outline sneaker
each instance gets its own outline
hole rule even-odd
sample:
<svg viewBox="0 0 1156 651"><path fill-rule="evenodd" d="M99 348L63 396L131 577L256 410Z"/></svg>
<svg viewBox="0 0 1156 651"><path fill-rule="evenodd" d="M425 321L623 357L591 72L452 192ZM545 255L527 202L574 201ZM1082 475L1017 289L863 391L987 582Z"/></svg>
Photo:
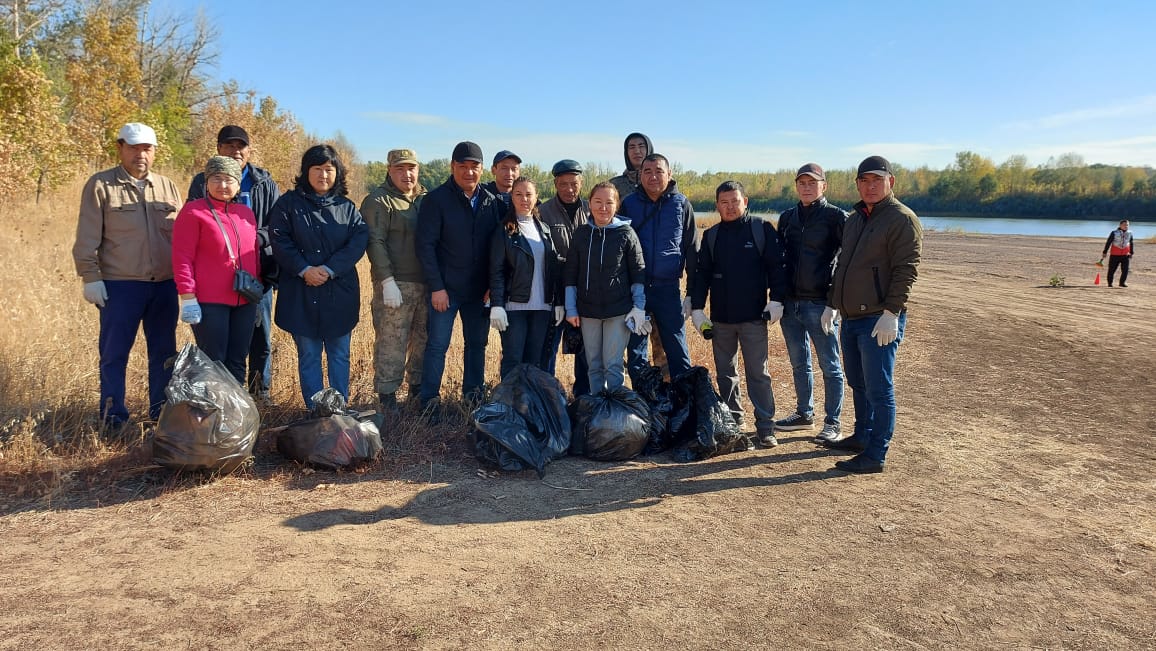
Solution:
<svg viewBox="0 0 1156 651"><path fill-rule="evenodd" d="M1122 282L1118 285L1120 286L1118 287L1125 288L1127 287L1126 283Z"/></svg>
<svg viewBox="0 0 1156 651"><path fill-rule="evenodd" d="M834 465L834 469L857 474L864 474L881 473L884 469L884 463L871 459L862 453L849 459L838 461Z"/></svg>
<svg viewBox="0 0 1156 651"><path fill-rule="evenodd" d="M792 431L813 429L814 420L813 417L809 417L798 413L795 413L790 416L781 420L775 421L774 425L774 429L780 431Z"/></svg>
<svg viewBox="0 0 1156 651"><path fill-rule="evenodd" d="M772 430L771 432L759 432L756 436L758 442L762 447L769 448L777 447L779 443Z"/></svg>
<svg viewBox="0 0 1156 651"><path fill-rule="evenodd" d="M821 445L837 441L841 438L840 425L825 423L820 431L816 436L813 442Z"/></svg>

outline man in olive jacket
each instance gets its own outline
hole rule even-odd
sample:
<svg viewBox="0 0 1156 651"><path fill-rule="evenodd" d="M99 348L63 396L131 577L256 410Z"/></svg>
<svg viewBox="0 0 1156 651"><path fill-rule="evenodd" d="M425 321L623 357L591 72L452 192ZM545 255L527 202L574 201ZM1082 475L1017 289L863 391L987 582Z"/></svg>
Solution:
<svg viewBox="0 0 1156 651"><path fill-rule="evenodd" d="M847 383L851 387L855 410L854 435L827 445L834 448L858 451L857 456L836 463L836 469L857 473L882 472L896 420L893 374L897 350L903 338L907 318L906 307L916 276L921 254L922 225L915 213L895 198L893 191L895 180L890 163L882 156L870 156L858 166L856 185L862 201L856 204L846 224L828 302L833 310L823 313L824 330L833 331L837 313L843 319L841 337Z"/></svg>
<svg viewBox="0 0 1156 651"><path fill-rule="evenodd" d="M412 149L395 149L387 153L388 175L384 183L368 195L362 203L361 212L369 228L368 256L370 263L373 288L371 306L375 335L374 364L374 384L383 410L396 410L396 393L405 375L408 382L410 400L417 398L422 381L424 351L427 339L427 288L415 247L419 207L427 191L419 182L419 160Z"/></svg>

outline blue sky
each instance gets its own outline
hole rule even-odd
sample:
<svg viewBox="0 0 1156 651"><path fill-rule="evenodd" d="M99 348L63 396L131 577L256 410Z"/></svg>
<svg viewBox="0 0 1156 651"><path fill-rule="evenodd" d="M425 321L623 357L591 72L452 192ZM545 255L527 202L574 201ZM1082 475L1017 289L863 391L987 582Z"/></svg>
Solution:
<svg viewBox="0 0 1156 651"><path fill-rule="evenodd" d="M353 2L155 0L154 10L193 14L200 9L219 29L217 76L273 97L320 139L342 132L365 160L383 160L391 147L414 147L422 159L446 158L458 140L478 141L488 158L499 149L512 149L526 161L548 166L560 158L622 166L622 138L633 130L648 134L661 152L686 169L738 171L777 170L815 161L829 168L847 168L876 153L908 167L948 165L958 151L971 149L1000 163L1013 154L1025 154L1031 166L1070 151L1092 163L1156 166L1156 2L929 1L790 3L774 1L465 3L454 0Z"/></svg>

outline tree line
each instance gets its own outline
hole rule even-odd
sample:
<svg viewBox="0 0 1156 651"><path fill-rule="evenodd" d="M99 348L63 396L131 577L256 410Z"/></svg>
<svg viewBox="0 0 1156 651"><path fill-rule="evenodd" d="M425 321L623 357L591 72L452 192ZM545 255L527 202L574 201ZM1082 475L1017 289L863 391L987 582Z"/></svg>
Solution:
<svg viewBox="0 0 1156 651"><path fill-rule="evenodd" d="M268 169L283 188L293 182L303 150L322 139L335 146L350 168L350 187L355 199L385 180L386 164L380 161L360 162L355 147L340 133L325 140L307 132L275 99L229 81L216 81L206 72L215 60L216 29L203 15L189 16L154 12L148 0L0 0L0 173L0 201L33 198L80 175L86 175L115 161L114 133L126 122L143 121L156 129L160 143L156 165L175 175L191 176L215 150L217 129L226 124L242 124L253 138L253 162ZM998 164L975 152L963 151L944 169L897 167L897 193L910 207L922 212L1037 217L1104 217L1156 220L1156 169L1086 163L1077 153L1063 154L1033 168L1021 154ZM714 209L714 189L725 180L742 181L755 211L783 210L795 203L794 169L753 172L694 172L672 162L680 188L702 212ZM854 185L854 169L828 170L828 198L847 208L858 200ZM428 189L442 183L450 172L447 158L424 162L420 180ZM544 198L554 195L548 168L525 164L523 174L535 179ZM587 187L622 170L597 163L586 163Z"/></svg>

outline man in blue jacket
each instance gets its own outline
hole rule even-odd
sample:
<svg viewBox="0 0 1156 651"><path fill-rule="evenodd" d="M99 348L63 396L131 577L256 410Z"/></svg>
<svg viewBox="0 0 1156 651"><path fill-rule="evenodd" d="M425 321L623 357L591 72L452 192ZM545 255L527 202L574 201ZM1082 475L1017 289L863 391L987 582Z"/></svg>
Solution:
<svg viewBox="0 0 1156 651"><path fill-rule="evenodd" d="M645 285L646 309L658 331L668 361L670 378L675 378L689 370L691 365L685 334L684 321L690 314L690 297L681 298L680 281L685 271L688 278L688 288L692 283L699 243L699 236L691 203L678 189L671 173L669 161L661 154L653 153L644 158L640 172L640 188L624 199L620 212L626 221L630 222L640 241L645 264ZM628 346L628 368L635 373L648 364L647 335L634 334Z"/></svg>
<svg viewBox="0 0 1156 651"><path fill-rule="evenodd" d="M278 188L268 171L250 163L251 148L249 135L241 126L226 125L219 131L217 139L217 151L219 155L230 157L238 161L242 169L241 188L235 200L249 207L256 217L262 253L261 257L262 275L266 280L264 296L258 307L258 317L251 342L248 364L248 387L253 396L261 403L268 403L271 384L272 316L275 271L275 264L268 238L269 211L280 196ZM205 178L203 171L194 177L187 194L189 202L204 197Z"/></svg>
<svg viewBox="0 0 1156 651"><path fill-rule="evenodd" d="M466 141L456 144L452 154L450 178L427 194L419 210L415 248L430 294L427 344L425 348L420 396L423 409L439 397L446 356L450 343L455 316L460 313L465 347L464 356L463 397L468 400L480 400L483 396L484 365L489 326L486 308L489 251L491 236L501 219L505 206L501 199L480 185L483 156L481 148L473 142Z"/></svg>

